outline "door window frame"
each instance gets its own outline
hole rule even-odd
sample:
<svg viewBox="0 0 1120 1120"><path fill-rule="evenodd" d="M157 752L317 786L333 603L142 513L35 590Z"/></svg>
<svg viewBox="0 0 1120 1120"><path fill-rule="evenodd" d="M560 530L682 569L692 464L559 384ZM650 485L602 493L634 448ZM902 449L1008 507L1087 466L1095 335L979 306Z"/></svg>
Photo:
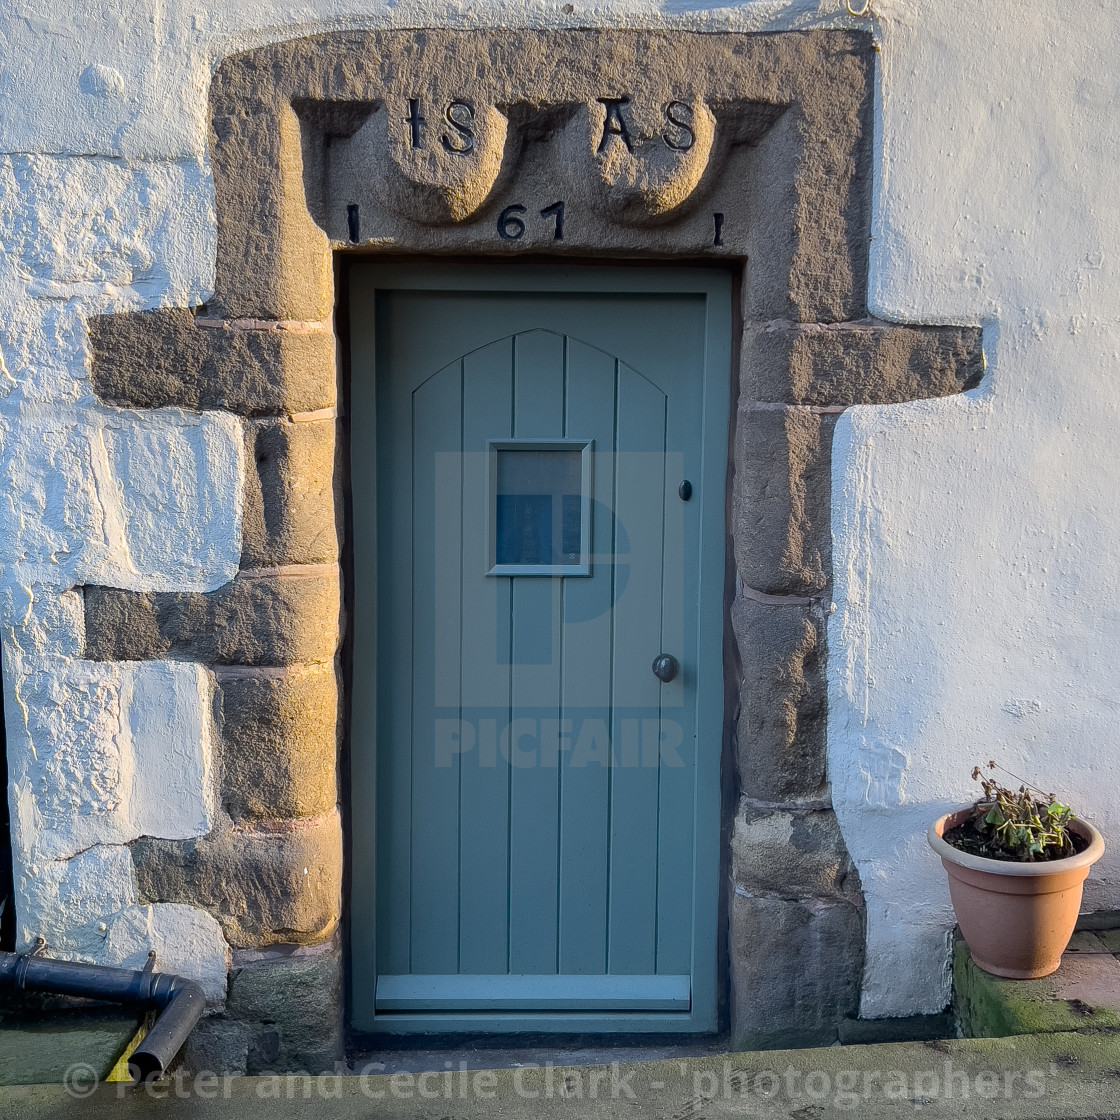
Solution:
<svg viewBox="0 0 1120 1120"><path fill-rule="evenodd" d="M593 472L594 440L564 439L549 440L508 438L488 441L488 457L487 538L489 551L487 577L588 577L592 575L592 540L591 497L593 493ZM551 564L499 563L497 556L498 546L498 459L501 451L579 451L581 456L580 475L581 514L580 519L580 556L577 562L569 564Z"/></svg>

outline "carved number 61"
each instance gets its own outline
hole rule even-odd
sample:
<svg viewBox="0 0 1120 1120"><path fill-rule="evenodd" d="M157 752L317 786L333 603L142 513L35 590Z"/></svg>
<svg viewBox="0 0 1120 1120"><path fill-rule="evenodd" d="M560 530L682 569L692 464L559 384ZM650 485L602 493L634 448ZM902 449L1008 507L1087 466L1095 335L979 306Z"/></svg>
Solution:
<svg viewBox="0 0 1120 1120"><path fill-rule="evenodd" d="M527 207L520 204L512 204L504 209L498 217L497 224L497 232L502 239L514 241L522 238L526 231L525 221L519 216L527 212ZM539 211L539 216L543 219L553 218L555 223L553 240L564 241L564 225L565 205L564 201L559 201Z"/></svg>

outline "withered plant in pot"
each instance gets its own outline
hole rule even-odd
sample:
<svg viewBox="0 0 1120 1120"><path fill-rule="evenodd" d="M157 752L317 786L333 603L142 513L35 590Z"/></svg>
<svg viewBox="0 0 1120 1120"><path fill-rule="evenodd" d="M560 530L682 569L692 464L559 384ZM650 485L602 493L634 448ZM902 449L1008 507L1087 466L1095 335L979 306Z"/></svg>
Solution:
<svg viewBox="0 0 1120 1120"><path fill-rule="evenodd" d="M1005 771L1021 785L1016 793L975 767L972 777L981 782L983 794L973 805L942 816L928 829L928 840L948 873L951 898L960 928L977 966L995 975L1017 979L1039 978L1056 970L1074 929L1081 903L1083 884L1091 867L1105 852L1102 837L1091 824L1075 816L1069 807ZM987 771L1003 769L989 761Z"/></svg>

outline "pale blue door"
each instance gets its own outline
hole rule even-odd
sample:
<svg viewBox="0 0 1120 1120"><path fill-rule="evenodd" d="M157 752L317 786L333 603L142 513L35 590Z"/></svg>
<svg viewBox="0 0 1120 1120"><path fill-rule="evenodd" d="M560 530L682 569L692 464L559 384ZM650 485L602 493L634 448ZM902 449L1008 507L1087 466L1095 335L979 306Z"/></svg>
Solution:
<svg viewBox="0 0 1120 1120"><path fill-rule="evenodd" d="M720 742L723 707L721 647L730 316L730 280L720 271L668 269L370 266L352 272L351 452L354 538L354 653L352 719L352 989L355 1026L361 1030L697 1031L715 1029Z"/></svg>

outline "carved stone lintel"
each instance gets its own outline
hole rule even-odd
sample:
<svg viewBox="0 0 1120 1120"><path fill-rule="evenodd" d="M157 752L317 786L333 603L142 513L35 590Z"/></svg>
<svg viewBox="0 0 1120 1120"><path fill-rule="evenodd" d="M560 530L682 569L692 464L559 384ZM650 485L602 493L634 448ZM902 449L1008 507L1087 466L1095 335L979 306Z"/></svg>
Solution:
<svg viewBox="0 0 1120 1120"><path fill-rule="evenodd" d="M426 96L388 98L348 134L323 130L321 121L340 114L340 105L330 111L305 104L301 108L302 127L322 130L320 139L303 145L316 168L311 178L325 194L321 199L308 190L308 204L320 225L330 233L330 213L339 211L341 195L358 208L359 218L348 231L351 242L364 240L369 231L363 227L360 211L369 216L383 209L420 226L448 226L473 220L500 182L513 183L521 177L525 145L532 142L547 147L545 180L568 200L601 213L607 221L636 227L679 217L707 171L716 136L716 116L700 97L679 98L669 94L592 98L577 106L515 104L519 134L512 140L509 119L500 108L467 91L444 85L434 75ZM729 132L737 131L731 118Z"/></svg>

